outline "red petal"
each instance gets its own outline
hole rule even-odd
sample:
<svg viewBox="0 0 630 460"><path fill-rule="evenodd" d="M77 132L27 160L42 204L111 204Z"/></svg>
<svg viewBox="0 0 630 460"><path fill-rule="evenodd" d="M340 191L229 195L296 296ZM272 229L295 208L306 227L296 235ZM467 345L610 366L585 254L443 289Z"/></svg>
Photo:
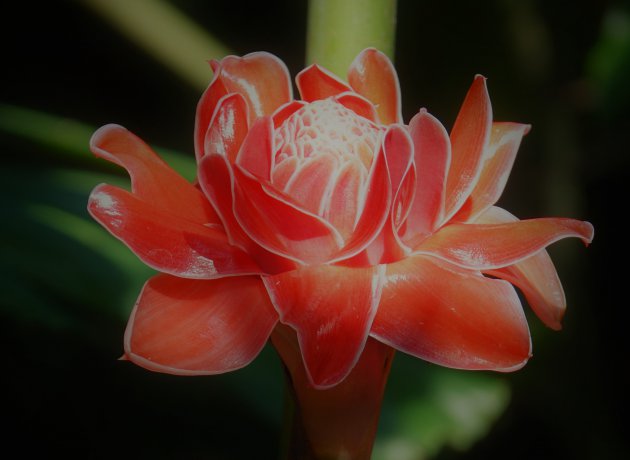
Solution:
<svg viewBox="0 0 630 460"><path fill-rule="evenodd" d="M259 244L270 251L299 262L312 263L326 262L338 251L342 243L341 237L332 226L319 217L300 208L286 195L262 184L236 167L235 172L236 181L234 210L237 220L248 235Z"/></svg>
<svg viewBox="0 0 630 460"><path fill-rule="evenodd" d="M302 99L307 102L323 99L340 94L344 92L351 91L350 87L329 71L315 64L313 64L300 72L296 77L296 84Z"/></svg>
<svg viewBox="0 0 630 460"><path fill-rule="evenodd" d="M484 76L477 75L465 98L451 133L452 158L446 181L445 210L446 214L445 221L451 218L464 203L477 182L481 169L484 150L487 144L491 128L492 118L492 110Z"/></svg>
<svg viewBox="0 0 630 460"><path fill-rule="evenodd" d="M385 124L402 123L400 89L397 74L389 58L379 51L373 48L368 48L358 55L350 67L348 74L348 81L350 85L356 92L365 97L373 103L377 110L381 123Z"/></svg>
<svg viewBox="0 0 630 460"><path fill-rule="evenodd" d="M265 273L278 273L296 268L295 263L268 251L253 241L243 230L234 215L233 206L233 184L234 180L232 170L226 157L216 154L206 155L201 163L198 170L200 185L206 195L217 211L219 215L229 239L230 243L244 249L258 264Z"/></svg>
<svg viewBox="0 0 630 460"><path fill-rule="evenodd" d="M239 93L233 93L224 97L219 101L215 112L205 137L203 155L216 153L226 156L232 164L233 163L246 136L248 131L248 108L245 100ZM200 157L197 158L199 163Z"/></svg>
<svg viewBox="0 0 630 460"><path fill-rule="evenodd" d="M333 155L324 154L309 157L309 159L303 162L295 172L285 187L286 193L296 201L307 211L317 215L323 215L324 200L330 192L331 181L337 168L337 161Z"/></svg>
<svg viewBox="0 0 630 460"><path fill-rule="evenodd" d="M438 224L442 221L444 213L444 199L446 176L451 158L451 147L447 132L441 123L423 109L411 120L409 127L414 146L416 174L415 194L407 220L403 239L409 246L413 247L421 240L423 236L433 231Z"/></svg>
<svg viewBox="0 0 630 460"><path fill-rule="evenodd" d="M340 233L345 241L350 237L355 227L359 203L360 188L363 182L364 169L359 160L355 160L346 162L337 173L328 204L323 215ZM283 164L287 162L286 159Z"/></svg>
<svg viewBox="0 0 630 460"><path fill-rule="evenodd" d="M504 281L485 278L478 273L464 270L430 257L422 256L413 256L388 266L380 304L371 331L372 336L406 353L445 366L464 369L482 369L502 371L513 371L523 366L531 355L531 345L528 327L518 297L510 284Z"/></svg>
<svg viewBox="0 0 630 460"><path fill-rule="evenodd" d="M308 376L314 386L321 389L333 386L342 381L354 367L364 347L380 295L383 271L382 267L372 267L361 269L354 269L321 265L301 268L298 270L270 277L265 277L264 281L273 303L279 313L282 322L291 326L297 331L299 342Z"/></svg>
<svg viewBox="0 0 630 460"><path fill-rule="evenodd" d="M294 100L280 107L276 110L272 116L274 128L280 127L282 123L294 113L302 108L307 105L305 102L301 101Z"/></svg>
<svg viewBox="0 0 630 460"><path fill-rule="evenodd" d="M530 129L529 125L513 123L495 123L492 126L489 144L484 155L484 159L480 176L465 206L456 214L452 220L462 222L472 220L495 203L500 198L509 177L522 138Z"/></svg>
<svg viewBox="0 0 630 460"><path fill-rule="evenodd" d="M234 277L203 281L183 279L166 275L158 275L147 282L132 313L125 335L125 356L135 363L150 370L179 375L203 375L223 373L244 367L256 357L267 341L278 317L258 277Z"/></svg>
<svg viewBox="0 0 630 460"><path fill-rule="evenodd" d="M273 123L271 117L263 117L256 120L247 135L237 158L236 163L251 174L266 181L270 180L272 158L273 152Z"/></svg>
<svg viewBox="0 0 630 460"><path fill-rule="evenodd" d="M358 115L371 121L377 123L378 121L378 116L375 107L370 101L359 95L353 92L347 92L339 95L334 99L348 109L351 110Z"/></svg>
<svg viewBox="0 0 630 460"><path fill-rule="evenodd" d="M522 290L529 304L539 318L549 327L555 330L561 330L561 321L566 309L566 301L563 288L553 263L546 250L542 250L534 255L513 265L499 269L489 271L488 274L507 280ZM495 207L491 207L476 220L477 223L497 223L518 221L518 219L505 210Z"/></svg>
<svg viewBox="0 0 630 460"><path fill-rule="evenodd" d="M277 108L292 100L292 88L288 71L284 63L274 55L264 52L255 52L242 57L228 56L221 61L218 76L229 93L236 92L242 95L247 101L249 108L250 122L253 122L255 118L273 114Z"/></svg>
<svg viewBox="0 0 630 460"><path fill-rule="evenodd" d="M260 269L247 254L236 247L230 245L223 230L199 224L166 212L143 201L127 191L108 185L100 185L95 188L89 198L88 209L91 215L114 235L125 243L143 262L159 271L187 278L207 279L225 275L260 273Z"/></svg>
<svg viewBox="0 0 630 460"><path fill-rule="evenodd" d="M516 263L533 255L550 244L566 237L579 237L587 244L591 242L593 235L593 228L590 223L566 218L541 218L498 224L453 224L445 226L418 246L417 252L437 256L462 267L480 270L486 270L504 267Z"/></svg>
<svg viewBox="0 0 630 460"><path fill-rule="evenodd" d="M204 146L206 135L211 121L214 115L217 104L228 92L217 71L216 61L212 67L214 74L214 78L202 95L197 105L194 132L194 145L196 157L198 162L204 155Z"/></svg>
<svg viewBox="0 0 630 460"><path fill-rule="evenodd" d="M219 219L211 206L201 192L172 169L145 143L139 138L121 126L111 124L102 127L94 133L90 141L90 148L95 155L122 166L128 171L131 178L133 193L145 201L165 211L201 224L212 223L219 223Z"/></svg>

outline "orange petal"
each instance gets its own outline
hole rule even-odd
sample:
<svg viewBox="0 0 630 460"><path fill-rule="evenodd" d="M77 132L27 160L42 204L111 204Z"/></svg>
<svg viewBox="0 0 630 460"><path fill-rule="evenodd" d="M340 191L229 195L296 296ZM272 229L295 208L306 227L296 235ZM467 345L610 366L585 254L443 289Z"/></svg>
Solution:
<svg viewBox="0 0 630 460"><path fill-rule="evenodd" d="M443 366L465 369L512 371L522 367L531 355L531 345L528 327L517 294L509 283L484 277L477 272L464 270L442 261L426 256L414 256L388 265L381 299L371 332L372 336L401 351Z"/></svg>
<svg viewBox="0 0 630 460"><path fill-rule="evenodd" d="M375 107L370 101L359 95L353 92L347 92L339 95L334 99L345 107L351 110L358 115L378 124L378 116Z"/></svg>
<svg viewBox="0 0 630 460"><path fill-rule="evenodd" d="M296 77L296 83L302 99L307 102L323 99L340 94L344 92L351 91L351 88L332 73L316 64L313 64L300 72Z"/></svg>
<svg viewBox="0 0 630 460"><path fill-rule="evenodd" d="M382 267L372 267L356 269L320 265L308 267L274 276L265 277L264 281L273 303L280 315L281 322L292 326L297 332L300 347L309 379L314 386L321 389L333 386L343 380L353 368L359 358L365 344L379 298L382 279Z"/></svg>
<svg viewBox="0 0 630 460"><path fill-rule="evenodd" d="M210 223L214 224L219 223L218 217L210 204L199 190L168 166L146 143L123 127L118 125L111 124L102 127L95 132L90 141L90 148L95 155L124 167L128 172L131 178L133 193L143 200L156 207L180 217L202 224Z"/></svg>
<svg viewBox="0 0 630 460"><path fill-rule="evenodd" d="M398 78L395 69L387 56L372 47L360 52L351 65L348 74L348 81L350 85L356 92L365 97L373 103L377 110L381 123L385 124L402 123L400 90Z"/></svg>
<svg viewBox="0 0 630 460"><path fill-rule="evenodd" d="M487 270L504 267L521 261L533 255L550 244L566 237L580 237L586 245L592 241L594 229L590 223L566 218L540 218L497 224L455 224L447 225L425 240L416 248L416 252L433 255L465 268L480 270Z"/></svg>
<svg viewBox="0 0 630 460"><path fill-rule="evenodd" d="M446 181L445 210L445 220L450 219L465 202L477 182L481 169L483 157L483 153L489 138L492 120L492 110L484 76L477 75L465 98L452 130L450 138L452 149L452 158Z"/></svg>
<svg viewBox="0 0 630 460"><path fill-rule="evenodd" d="M226 235L221 228L205 226L166 212L143 201L127 191L108 185L100 185L95 188L90 196L88 207L90 214L114 235L126 244L143 262L159 271L186 278L209 279L224 275L261 273L260 269L245 252L229 244Z"/></svg>
<svg viewBox="0 0 630 460"><path fill-rule="evenodd" d="M205 375L222 373L241 368L250 363L261 351L277 321L278 317L258 277L231 277L214 280L189 280L166 275L158 275L147 282L140 295L129 321L125 335L125 356L138 365L154 371L180 375Z"/></svg>

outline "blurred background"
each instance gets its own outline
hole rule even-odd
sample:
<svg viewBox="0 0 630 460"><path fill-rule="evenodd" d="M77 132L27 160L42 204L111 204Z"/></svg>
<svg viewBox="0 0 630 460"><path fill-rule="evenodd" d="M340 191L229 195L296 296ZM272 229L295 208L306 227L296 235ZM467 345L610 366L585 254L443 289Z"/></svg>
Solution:
<svg viewBox="0 0 630 460"><path fill-rule="evenodd" d="M126 319L143 282L152 274L121 244L90 220L85 210L88 193L97 183L129 184L122 171L94 158L88 150L88 138L97 127L112 122L122 124L152 145L188 178L194 178L192 135L196 102L212 75L204 60L265 49L284 59L293 75L303 68L307 1L248 2L187 0L129 1L123 15L102 6L120 1L60 0L52 2L13 2L3 13L0 100L0 201L2 221L0 228L0 335L5 355L1 378L4 451L16 448L22 456L62 454L65 458L164 458L275 459L278 455L282 413L282 371L272 349L268 349L248 368L225 376L186 378L152 373L119 360ZM551 332L528 311L535 355L524 369L511 375L452 371L397 354L386 394L374 458L399 460L442 459L617 459L629 451L627 420L628 302L624 297L629 255L622 218L628 208L630 110L630 4L622 1L589 1L497 0L484 2L399 0L396 57L406 121L424 106L450 128L475 73L487 76L496 120L532 123L533 128L522 144L508 187L499 204L520 217L563 216L590 220L596 228L595 242L587 250L576 240L559 241L550 250L566 289L568 308L562 333Z"/></svg>

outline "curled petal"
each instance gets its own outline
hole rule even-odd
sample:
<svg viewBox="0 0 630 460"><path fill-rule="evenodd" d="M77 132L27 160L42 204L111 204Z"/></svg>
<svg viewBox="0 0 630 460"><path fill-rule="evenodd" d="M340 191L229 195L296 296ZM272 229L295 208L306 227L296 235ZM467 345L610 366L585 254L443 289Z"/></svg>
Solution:
<svg viewBox="0 0 630 460"><path fill-rule="evenodd" d="M241 368L250 363L261 351L279 318L271 304L259 277L236 277L213 280L189 280L166 275L157 275L145 284L130 318L125 335L125 356L135 363L150 370L179 375L205 375L222 373Z"/></svg>
<svg viewBox="0 0 630 460"><path fill-rule="evenodd" d="M359 95L353 92L347 92L339 95L334 99L345 107L351 110L358 115L378 124L378 116L375 107L370 101Z"/></svg>
<svg viewBox="0 0 630 460"><path fill-rule="evenodd" d="M377 109L380 120L383 124L402 123L400 89L397 74L389 58L379 51L373 48L368 48L360 53L351 64L348 74L348 82L354 90L372 102Z"/></svg>
<svg viewBox="0 0 630 460"><path fill-rule="evenodd" d="M446 181L445 210L446 214L445 220L450 219L466 201L477 181L481 170L484 150L488 142L492 121L492 110L484 76L477 75L465 98L452 130L450 137L452 152L451 162Z"/></svg>
<svg viewBox="0 0 630 460"><path fill-rule="evenodd" d="M459 211L451 220L462 222L473 220L496 202L502 194L508 179L520 144L523 137L530 129L530 125L514 123L500 123L494 122L492 128L489 144L485 152L480 176L475 186L463 207Z"/></svg>
<svg viewBox="0 0 630 460"><path fill-rule="evenodd" d="M342 381L352 369L358 360L365 344L380 297L382 281L383 267L373 267L354 269L322 265L301 268L298 270L264 278L264 282L273 303L280 315L281 322L290 325L296 330L307 373L312 384L321 389L333 386Z"/></svg>
<svg viewBox="0 0 630 460"><path fill-rule="evenodd" d="M273 114L277 108L292 100L292 88L288 71L285 64L279 59L273 55L265 52L254 52L243 57L229 56L221 60L217 75L229 93L235 92L240 94L246 99L249 109L250 122L254 122L255 118Z"/></svg>
<svg viewBox="0 0 630 460"><path fill-rule="evenodd" d="M426 235L434 230L443 219L446 175L451 161L451 147L448 135L442 124L425 110L423 108L410 122L409 129L414 148L414 161L416 172L415 192L402 238L409 246L413 247Z"/></svg>
<svg viewBox="0 0 630 460"><path fill-rule="evenodd" d="M100 185L95 188L90 196L88 207L90 214L114 235L126 244L143 262L159 271L186 278L207 279L228 275L261 273L260 269L245 252L229 244L225 234L220 226L205 226L166 212L143 201L127 191L108 185Z"/></svg>
<svg viewBox="0 0 630 460"><path fill-rule="evenodd" d="M521 261L535 254L550 244L566 237L579 237L588 245L593 237L593 227L590 223L566 218L540 218L497 224L455 224L447 225L425 240L416 248L416 252L435 256L465 268L480 270L487 270L504 267Z"/></svg>
<svg viewBox="0 0 630 460"><path fill-rule="evenodd" d="M531 355L531 344L528 327L517 295L512 286L505 281L486 278L476 272L467 271L431 257L416 255L388 265L380 304L371 331L372 336L404 352L443 366L464 369L511 371L521 368Z"/></svg>
<svg viewBox="0 0 630 460"><path fill-rule="evenodd" d="M215 153L223 155L227 157L232 164L235 160L248 131L248 108L245 100L239 93L232 93L222 98L218 103L217 108L211 121L205 136L203 154L204 155ZM198 163L201 157L198 157Z"/></svg>
<svg viewBox="0 0 630 460"><path fill-rule="evenodd" d="M213 224L219 222L216 214L201 192L167 165L147 144L122 126L110 124L97 130L93 135L90 141L90 148L95 155L105 159L123 167L127 170L131 178L133 193L143 200L165 211L201 224L209 223Z"/></svg>
<svg viewBox="0 0 630 460"><path fill-rule="evenodd" d="M340 94L344 92L351 91L350 87L333 74L324 68L314 64L299 72L296 78L296 84L302 99L307 102L323 99Z"/></svg>
<svg viewBox="0 0 630 460"><path fill-rule="evenodd" d="M205 153L204 149L206 136L210 123L214 116L217 105L222 98L229 93L223 82L219 77L218 70L218 63L212 60L211 65L214 73L214 77L207 89L203 93L197 105L196 112L194 132L194 145L197 162L203 157Z"/></svg>
<svg viewBox="0 0 630 460"><path fill-rule="evenodd" d="M561 330L561 322L566 309L566 300L563 288L553 263L546 250L542 250L537 253L513 265L498 269L488 271L487 273L510 282L522 290L530 306L545 325L555 330ZM518 219L503 209L496 207L491 207L474 222L488 224L518 221Z"/></svg>
<svg viewBox="0 0 630 460"><path fill-rule="evenodd" d="M302 101L293 100L277 109L272 116L274 128L280 127L282 123L294 113L302 108L308 104Z"/></svg>
<svg viewBox="0 0 630 460"><path fill-rule="evenodd" d="M256 120L247 135L235 162L251 174L265 181L269 181L271 172L273 149L273 123L271 117L263 117Z"/></svg>

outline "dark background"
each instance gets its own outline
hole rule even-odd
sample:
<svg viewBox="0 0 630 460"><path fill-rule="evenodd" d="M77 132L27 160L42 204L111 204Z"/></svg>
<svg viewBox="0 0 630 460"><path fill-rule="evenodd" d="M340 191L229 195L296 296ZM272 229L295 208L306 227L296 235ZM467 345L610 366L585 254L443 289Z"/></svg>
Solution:
<svg viewBox="0 0 630 460"><path fill-rule="evenodd" d="M476 72L487 76L496 120L530 122L534 128L524 141L501 205L520 217L563 216L590 220L596 228L595 242L586 250L575 240L559 242L550 249L566 289L569 309L560 334L547 329L529 313L535 356L523 370L513 374L486 377L511 390L511 399L473 443L442 442L424 452L437 458L584 459L621 458L628 448L627 411L628 303L626 299L628 247L624 218L628 208L630 108L630 7L625 2L571 1L537 1L437 2L400 0L395 62L401 83L405 120L425 106L449 128ZM62 454L68 458L276 458L279 447L282 393L280 364L269 349L248 368L226 376L185 378L154 374L119 360L130 296L149 273L138 264L124 270L82 239L79 222L53 211L58 208L86 222L85 204L90 188L111 175L113 170L93 161L85 143L85 158L65 155L59 144L51 144L4 128L0 132L2 162L0 192L2 210L0 339L4 349L2 388L3 447L15 446L24 456ZM191 154L194 111L200 93L140 49L79 1L19 2L3 13L0 102L81 121L94 128L112 121L124 125L152 144ZM306 10L305 1L252 2L180 0L171 2L238 54L265 49L284 59L294 76L303 66ZM415 392L429 398L441 378L474 379L418 361L397 357L386 400L381 435L396 435L396 416ZM22 126L38 130L27 116Z"/></svg>

